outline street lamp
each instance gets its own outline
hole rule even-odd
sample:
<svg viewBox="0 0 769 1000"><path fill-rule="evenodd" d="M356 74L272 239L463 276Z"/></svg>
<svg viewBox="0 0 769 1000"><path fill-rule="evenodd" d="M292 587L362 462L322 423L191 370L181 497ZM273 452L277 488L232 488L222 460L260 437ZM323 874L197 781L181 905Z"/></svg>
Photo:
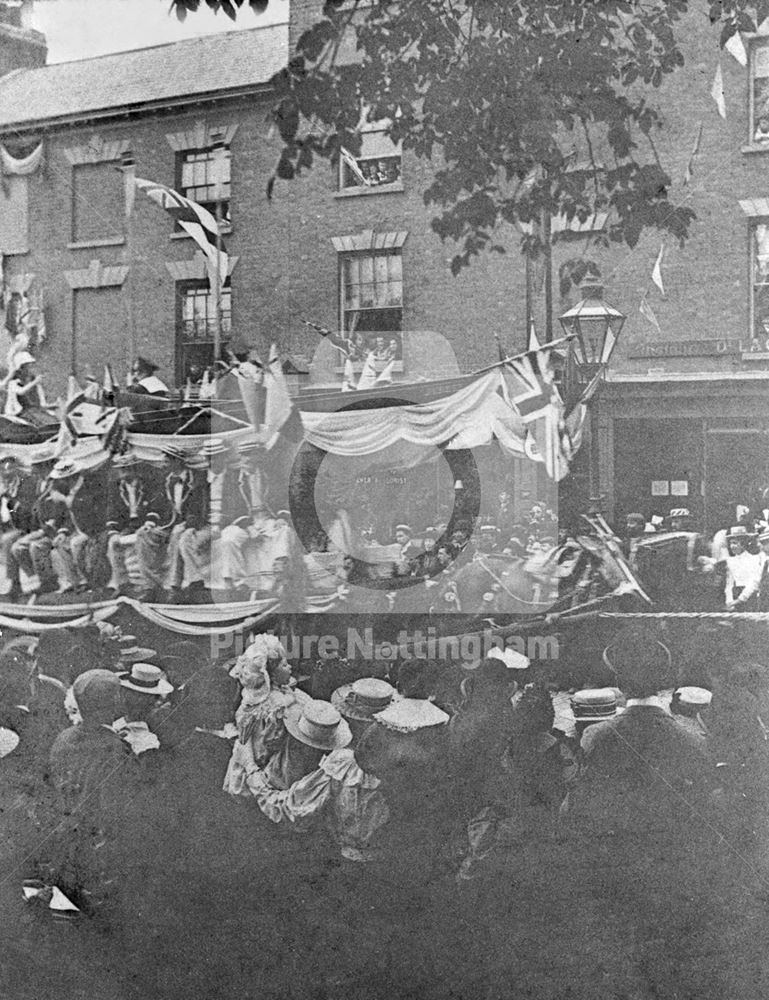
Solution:
<svg viewBox="0 0 769 1000"><path fill-rule="evenodd" d="M581 380L589 380L599 369L605 372L610 360L626 318L622 313L603 300L603 286L594 280L587 280L581 285L582 300L558 318L567 336L571 336L573 359Z"/></svg>
<svg viewBox="0 0 769 1000"><path fill-rule="evenodd" d="M588 279L581 285L582 299L558 318L566 335L571 338L571 350L569 356L569 368L575 375L580 388L572 393L567 383L567 393L571 398L572 408L580 401L588 402L586 391L583 396L584 386L598 374L604 376L626 318L624 314L606 302L603 297L603 286L594 279ZM597 425L595 407L589 406L588 478L590 510L600 510L602 500L597 495L599 483L599 462ZM596 385L589 394L595 393Z"/></svg>

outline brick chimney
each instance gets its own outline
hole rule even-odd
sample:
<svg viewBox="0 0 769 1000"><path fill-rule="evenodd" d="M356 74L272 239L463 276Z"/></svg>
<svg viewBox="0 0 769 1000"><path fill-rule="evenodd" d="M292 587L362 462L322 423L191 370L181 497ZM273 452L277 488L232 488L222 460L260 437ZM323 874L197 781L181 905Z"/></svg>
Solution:
<svg viewBox="0 0 769 1000"><path fill-rule="evenodd" d="M47 42L43 33L28 27L31 4L30 0L0 0L0 77L19 68L33 68L45 65L47 57Z"/></svg>

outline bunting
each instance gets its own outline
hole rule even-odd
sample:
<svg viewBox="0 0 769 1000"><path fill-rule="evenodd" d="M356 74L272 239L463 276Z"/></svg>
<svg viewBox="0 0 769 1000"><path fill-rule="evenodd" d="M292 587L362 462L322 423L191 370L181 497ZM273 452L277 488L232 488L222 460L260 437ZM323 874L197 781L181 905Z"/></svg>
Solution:
<svg viewBox="0 0 769 1000"><path fill-rule="evenodd" d="M743 68L747 66L747 52L740 33L736 31L725 44L725 48Z"/></svg>
<svg viewBox="0 0 769 1000"><path fill-rule="evenodd" d="M4 175L19 176L27 176L37 171L42 164L44 147L42 140L33 151L25 157L17 158L10 154L5 146L0 145L0 166Z"/></svg>
<svg viewBox="0 0 769 1000"><path fill-rule="evenodd" d="M648 292L645 291L638 309L641 314L650 324L654 326L658 333L661 335L661 328L655 313L648 301Z"/></svg>
<svg viewBox="0 0 769 1000"><path fill-rule="evenodd" d="M719 60L711 90L711 95L716 104L719 116L723 119L727 118L722 68Z"/></svg>
<svg viewBox="0 0 769 1000"><path fill-rule="evenodd" d="M659 290L664 299L665 296L665 291L663 281L661 268L665 250L665 245L663 241L660 247L651 275L652 280Z"/></svg>

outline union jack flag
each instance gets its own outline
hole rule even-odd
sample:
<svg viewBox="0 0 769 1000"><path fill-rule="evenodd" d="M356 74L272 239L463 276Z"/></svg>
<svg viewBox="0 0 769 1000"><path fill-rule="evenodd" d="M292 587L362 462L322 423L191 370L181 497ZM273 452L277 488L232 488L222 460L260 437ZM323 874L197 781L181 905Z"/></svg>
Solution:
<svg viewBox="0 0 769 1000"><path fill-rule="evenodd" d="M558 482L568 471L568 457L563 448L563 403L555 383L547 345L542 348L509 360L506 365L508 389L511 403L520 415L527 430L526 440L524 445L526 453L532 460L544 462L549 477Z"/></svg>
<svg viewBox="0 0 769 1000"><path fill-rule="evenodd" d="M138 177L133 180L137 187L150 198L166 210L197 244L206 257L211 283L217 279L222 287L228 275L229 267L228 256L220 234L216 218L203 206L181 195L174 190L163 185Z"/></svg>

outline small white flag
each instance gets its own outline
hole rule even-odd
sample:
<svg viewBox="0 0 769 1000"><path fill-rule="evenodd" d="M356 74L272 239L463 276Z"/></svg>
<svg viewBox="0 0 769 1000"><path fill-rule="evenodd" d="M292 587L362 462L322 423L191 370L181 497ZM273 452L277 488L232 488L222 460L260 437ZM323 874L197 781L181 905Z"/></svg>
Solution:
<svg viewBox="0 0 769 1000"><path fill-rule="evenodd" d="M747 67L747 54L745 46L740 33L736 32L725 44L726 49L737 61L743 67Z"/></svg>
<svg viewBox="0 0 769 1000"><path fill-rule="evenodd" d="M665 246L664 241L660 247L653 269L651 277L653 282L658 288L662 296L665 297L665 291L663 281L661 268L664 255Z"/></svg>
<svg viewBox="0 0 769 1000"><path fill-rule="evenodd" d="M376 379L375 385L391 384L393 380L393 375L395 360L391 359Z"/></svg>
<svg viewBox="0 0 769 1000"><path fill-rule="evenodd" d="M726 120L726 105L724 91L723 76L720 62L719 61L711 90L711 95L716 103L719 115Z"/></svg>
<svg viewBox="0 0 769 1000"><path fill-rule="evenodd" d="M536 334L534 321L532 317L529 320L528 341L526 350L529 352L539 350L541 345Z"/></svg>
<svg viewBox="0 0 769 1000"><path fill-rule="evenodd" d="M644 318L655 327L658 333L662 333L657 317L648 301L648 293L645 292L643 296L639 307L639 311Z"/></svg>
<svg viewBox="0 0 769 1000"><path fill-rule="evenodd" d="M373 387L376 383L377 375L374 359L374 353L370 352L367 357L360 377L358 383L357 389L368 389Z"/></svg>

